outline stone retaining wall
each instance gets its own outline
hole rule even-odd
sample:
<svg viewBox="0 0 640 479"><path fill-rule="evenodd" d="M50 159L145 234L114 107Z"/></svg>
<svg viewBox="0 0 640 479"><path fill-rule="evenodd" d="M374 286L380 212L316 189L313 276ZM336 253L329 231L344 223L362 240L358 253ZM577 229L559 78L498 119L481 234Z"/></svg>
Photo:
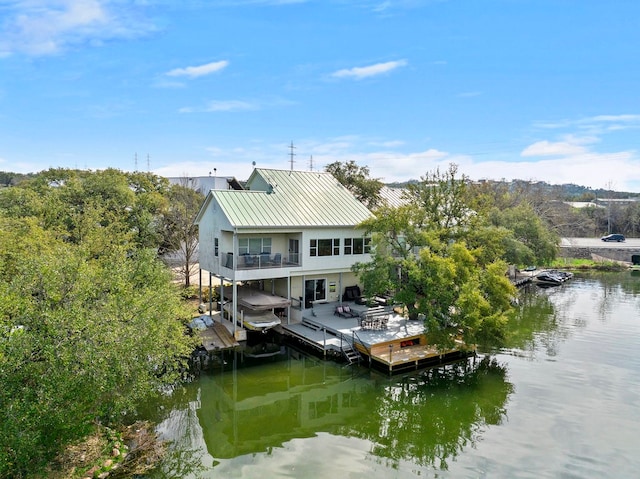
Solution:
<svg viewBox="0 0 640 479"><path fill-rule="evenodd" d="M592 259L594 255L604 258L616 261L623 261L631 263L631 259L632 255L639 255L640 251L631 249L601 248L575 247L567 247L561 246L559 252L559 256L565 258L588 259Z"/></svg>

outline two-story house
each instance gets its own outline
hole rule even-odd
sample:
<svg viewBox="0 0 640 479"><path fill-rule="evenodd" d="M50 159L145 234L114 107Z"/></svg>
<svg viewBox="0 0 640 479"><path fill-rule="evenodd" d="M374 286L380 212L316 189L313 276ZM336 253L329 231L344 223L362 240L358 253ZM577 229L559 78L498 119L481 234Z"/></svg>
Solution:
<svg viewBox="0 0 640 479"><path fill-rule="evenodd" d="M301 320L304 311L318 302L331 302L340 300L345 288L359 283L351 268L357 262L370 261L370 240L357 225L373 214L328 172L275 170L256 168L248 179L245 190L210 190L195 220L199 228L200 250L200 268L210 274L210 285L218 278L223 298L229 301L228 312L236 326L244 315L252 311L269 310L281 313L284 321Z"/></svg>

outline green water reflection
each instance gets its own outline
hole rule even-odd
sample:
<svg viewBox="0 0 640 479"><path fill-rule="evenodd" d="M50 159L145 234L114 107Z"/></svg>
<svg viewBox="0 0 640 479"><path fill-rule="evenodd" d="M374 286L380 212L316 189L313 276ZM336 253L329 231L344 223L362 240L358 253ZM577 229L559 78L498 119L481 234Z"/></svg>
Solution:
<svg viewBox="0 0 640 479"><path fill-rule="evenodd" d="M198 413L208 451L213 457L221 459L268 451L294 438L312 437L321 432L370 440L374 444L372 454L395 460L404 459L423 465L436 464L440 467L448 458L455 457L462 446L473 444L479 431L486 424L499 424L512 386L506 381L504 368L489 360L460 363L412 377L390 379L382 376L354 375L353 369L311 359L290 357L266 367L238 369L201 380L202 403Z"/></svg>
<svg viewBox="0 0 640 479"><path fill-rule="evenodd" d="M225 367L198 378L144 413L160 423L159 432L173 441L172 454L156 477L273 477L325 477L344 472L344 477L421 477L429 473L436 477L575 477L570 473L538 466L538 476L525 474L521 463L509 464L510 455L527 459L530 454L554 456L562 463L564 443L557 436L529 436L518 424L526 424L529 429L556 422L565 423L566 430L578 430L593 417L593 410L567 409L567 396L571 394L574 402L591 396L616 414L609 397L619 395L619 410L630 410L640 396L630 392L640 385L638 360L625 360L639 339L634 321L640 311L640 278L627 273L618 275L583 275L571 284L551 291L533 287L521 291L520 304L509 326L508 346L497 349L482 347L483 355L442 368L391 378L360 367L350 367L314 358L286 347L280 355L258 361L227 355ZM597 343L599 352L622 379L601 397L587 384L608 377L601 369L581 366L594 352L591 342ZM575 443L585 450L607 448L598 437L577 434ZM640 425L640 417L627 415L608 418L612 424L628 422ZM589 461L591 456L570 452L574 462ZM615 447L615 454L627 455L625 441ZM488 432L498 430L503 436L487 441ZM481 446L489 450L487 458L474 451ZM626 332L625 341L615 338L616 330ZM528 396L515 401L519 388ZM614 431L609 432L608 443L616 442ZM492 476L486 473L493 468L502 472ZM311 454L301 454L299 449L311 449ZM333 460L339 465L332 467L326 462Z"/></svg>
<svg viewBox="0 0 640 479"><path fill-rule="evenodd" d="M400 461L408 461L416 465L447 469L448 462L456 458L465 447L473 447L486 426L500 424L505 414L507 400L514 387L508 382L505 368L489 358L469 360L409 376L391 378L359 368L349 367L316 359L292 350L286 350L284 355L269 360L267 364L250 366L227 358L227 368L202 377L195 383L186 387L156 411L189 410L189 403L194 414L181 416L180 428L191 422L190 431L169 430L167 435L175 441L172 456L157 477L183 477L187 471L204 473L207 468L198 465L198 454L184 454L196 446L179 435L192 433L195 421L201 432L202 446L213 459L214 468L221 461L247 455L267 454L291 440L314 437L321 433L362 439L371 443L369 454L385 460L386 467L395 468Z"/></svg>

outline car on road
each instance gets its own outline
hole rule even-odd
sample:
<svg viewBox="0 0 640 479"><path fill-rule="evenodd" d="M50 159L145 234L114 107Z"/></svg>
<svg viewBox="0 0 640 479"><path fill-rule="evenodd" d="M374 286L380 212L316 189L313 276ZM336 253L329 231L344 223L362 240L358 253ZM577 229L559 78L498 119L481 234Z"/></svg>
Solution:
<svg viewBox="0 0 640 479"><path fill-rule="evenodd" d="M601 240L606 242L613 241L619 242L623 242L626 240L625 239L624 235L620 234L610 234L605 236L601 237Z"/></svg>

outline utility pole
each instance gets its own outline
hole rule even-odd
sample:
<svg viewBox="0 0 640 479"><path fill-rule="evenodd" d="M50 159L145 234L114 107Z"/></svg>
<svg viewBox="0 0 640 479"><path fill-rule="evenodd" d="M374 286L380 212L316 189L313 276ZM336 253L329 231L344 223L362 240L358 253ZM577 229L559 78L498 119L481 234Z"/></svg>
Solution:
<svg viewBox="0 0 640 479"><path fill-rule="evenodd" d="M291 142L290 147L290 160L291 168L290 166L291 171L293 171L294 157L295 155L294 150L295 148L293 142Z"/></svg>
<svg viewBox="0 0 640 479"><path fill-rule="evenodd" d="M311 154L310 159L310 171L313 171L314 166L313 163L313 157Z"/></svg>

